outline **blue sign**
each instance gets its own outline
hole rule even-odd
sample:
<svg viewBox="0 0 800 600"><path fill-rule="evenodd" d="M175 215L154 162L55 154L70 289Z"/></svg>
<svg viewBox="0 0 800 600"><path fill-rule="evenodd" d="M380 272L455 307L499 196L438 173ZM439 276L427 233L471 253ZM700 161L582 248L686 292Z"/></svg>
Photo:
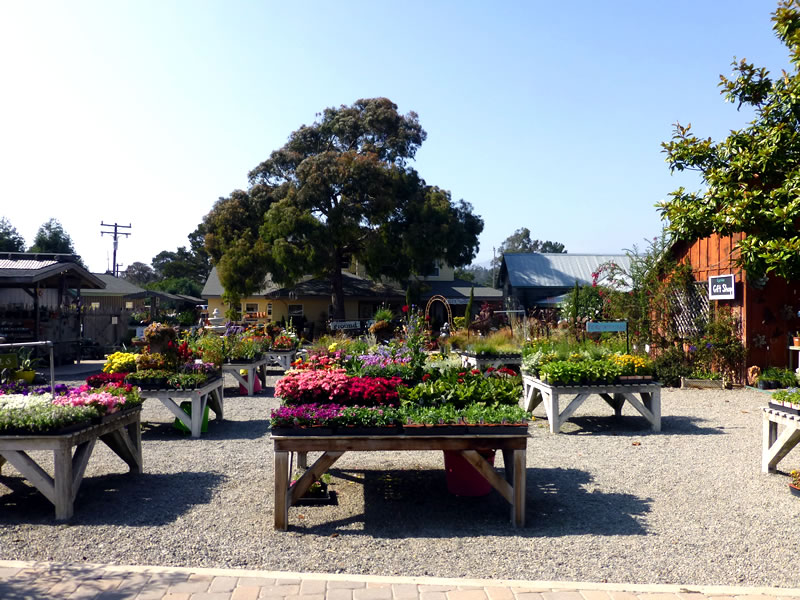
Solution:
<svg viewBox="0 0 800 600"><path fill-rule="evenodd" d="M607 322L587 322L586 327L586 331L590 333L615 332L627 332L627 321L609 321Z"/></svg>

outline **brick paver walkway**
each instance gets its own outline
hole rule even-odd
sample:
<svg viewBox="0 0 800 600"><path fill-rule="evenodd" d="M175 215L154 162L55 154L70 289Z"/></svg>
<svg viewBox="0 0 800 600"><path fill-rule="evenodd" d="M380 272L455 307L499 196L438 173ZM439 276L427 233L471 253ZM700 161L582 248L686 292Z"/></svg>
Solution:
<svg viewBox="0 0 800 600"><path fill-rule="evenodd" d="M748 588L728 586L650 585L450 579L422 577L393 577L292 573L218 569L93 565L13 561L0 561L0 600L74 599L91 600L399 600L770 600L774 598L800 597L800 589L772 588Z"/></svg>

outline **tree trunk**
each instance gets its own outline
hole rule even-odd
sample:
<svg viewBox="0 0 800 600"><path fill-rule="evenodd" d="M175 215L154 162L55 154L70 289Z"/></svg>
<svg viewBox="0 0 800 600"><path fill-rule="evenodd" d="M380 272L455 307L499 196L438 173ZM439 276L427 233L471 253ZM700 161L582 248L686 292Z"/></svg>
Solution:
<svg viewBox="0 0 800 600"><path fill-rule="evenodd" d="M330 277L332 288L332 297L333 311L332 318L337 319L345 319L345 299L343 285L343 276L340 268L336 268L331 274Z"/></svg>

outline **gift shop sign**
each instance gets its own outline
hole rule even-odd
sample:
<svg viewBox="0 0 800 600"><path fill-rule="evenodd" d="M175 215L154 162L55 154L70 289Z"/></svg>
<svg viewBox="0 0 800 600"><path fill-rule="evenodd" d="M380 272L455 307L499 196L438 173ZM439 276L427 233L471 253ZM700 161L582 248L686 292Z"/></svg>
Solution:
<svg viewBox="0 0 800 600"><path fill-rule="evenodd" d="M735 298L734 289L735 280L733 274L727 274L729 275L713 276L709 278L709 300L730 300Z"/></svg>

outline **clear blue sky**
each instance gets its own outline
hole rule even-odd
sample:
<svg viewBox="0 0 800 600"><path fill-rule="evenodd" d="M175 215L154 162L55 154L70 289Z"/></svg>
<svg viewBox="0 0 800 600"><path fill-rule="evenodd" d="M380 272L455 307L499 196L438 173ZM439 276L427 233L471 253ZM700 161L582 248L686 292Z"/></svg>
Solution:
<svg viewBox="0 0 800 600"><path fill-rule="evenodd" d="M246 173L284 143L290 133L326 107L352 103L359 98L386 96L403 112L416 111L428 136L414 165L426 180L471 203L486 222L477 263L492 259L492 250L518 227L529 227L533 237L563 242L570 253L619 253L662 229L654 204L679 185L699 188L698 178L670 176L659 144L670 138L674 121L691 122L696 133L718 139L750 118L722 100L717 87L719 73L729 74L732 57L744 57L775 72L788 67L787 54L772 32L770 18L777 4L774 0L506 2L295 2L99 0L42 1L6 0L0 3L2 90L0 97L0 211L30 244L39 226L50 217L59 219L92 271L104 271L111 262L111 238L100 236L100 221L132 224L131 236L120 241L118 260L125 267L135 261L149 263L156 253L189 244L187 238L218 198L247 185Z"/></svg>

